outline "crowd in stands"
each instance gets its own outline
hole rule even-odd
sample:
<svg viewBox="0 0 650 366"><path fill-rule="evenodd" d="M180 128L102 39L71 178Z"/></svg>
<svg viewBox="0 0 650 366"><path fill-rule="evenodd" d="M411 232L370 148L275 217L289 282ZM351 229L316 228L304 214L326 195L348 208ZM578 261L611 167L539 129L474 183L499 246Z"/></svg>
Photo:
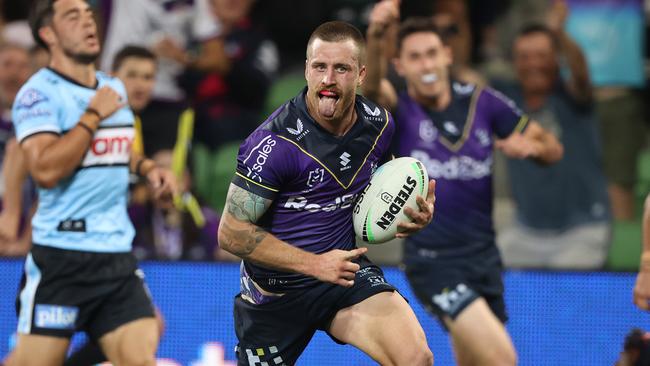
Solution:
<svg viewBox="0 0 650 366"><path fill-rule="evenodd" d="M496 208L497 237L507 266L560 269L600 269L605 266L618 223L637 223L650 183L639 180L648 168L640 164L647 148L648 55L644 42L650 17L650 1L544 0L506 1L436 0L415 2L403 0L401 17L430 14L453 55L452 77L457 81L492 87L517 104L529 116L558 137L564 147L564 159L550 168L501 156L495 163ZM137 138L132 147L175 172L184 194L171 205L156 204L146 186L133 179L129 213L137 231L133 249L139 259L183 260L235 260L233 256L219 249L216 233L229 182L234 171L239 143L263 121L265 116L304 86L302 51L311 30L322 21L335 18L348 21L365 30L374 0L343 0L307 6L301 0L90 0L100 24L103 42L100 69L123 80L136 117ZM0 1L0 143L1 169L0 256L24 256L31 244L29 219L37 203L34 184L21 167L22 154L12 134L10 114L16 93L33 72L48 65L47 53L34 43L26 21L30 1ZM398 92L405 87L388 61L388 78ZM385 49L386 62L398 51L389 45Z"/></svg>

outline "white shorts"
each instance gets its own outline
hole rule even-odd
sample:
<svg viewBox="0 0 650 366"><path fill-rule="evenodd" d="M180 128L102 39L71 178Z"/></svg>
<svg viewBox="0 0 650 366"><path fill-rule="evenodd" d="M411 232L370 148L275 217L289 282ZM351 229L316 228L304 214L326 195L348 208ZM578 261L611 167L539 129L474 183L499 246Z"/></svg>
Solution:
<svg viewBox="0 0 650 366"><path fill-rule="evenodd" d="M553 231L532 229L516 223L509 227L504 228L497 234L497 244L500 248L505 266L513 268L566 269L570 270L575 269L586 270L601 269L605 263L611 239L611 224L606 222L583 225L559 232Z"/></svg>

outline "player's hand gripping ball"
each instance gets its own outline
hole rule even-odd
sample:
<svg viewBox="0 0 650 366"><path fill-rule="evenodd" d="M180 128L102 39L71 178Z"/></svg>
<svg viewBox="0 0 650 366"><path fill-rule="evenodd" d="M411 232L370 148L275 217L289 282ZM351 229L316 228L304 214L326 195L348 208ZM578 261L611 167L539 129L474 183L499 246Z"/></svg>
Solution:
<svg viewBox="0 0 650 366"><path fill-rule="evenodd" d="M428 173L421 162L411 157L402 157L390 161L379 167L372 177L368 185L359 198L354 208L353 218L355 233L365 242L372 244L377 244L385 242L394 238L398 231L398 223L412 221L404 212L405 207L410 207L416 211L420 211L415 199L419 195L426 198L429 182Z"/></svg>

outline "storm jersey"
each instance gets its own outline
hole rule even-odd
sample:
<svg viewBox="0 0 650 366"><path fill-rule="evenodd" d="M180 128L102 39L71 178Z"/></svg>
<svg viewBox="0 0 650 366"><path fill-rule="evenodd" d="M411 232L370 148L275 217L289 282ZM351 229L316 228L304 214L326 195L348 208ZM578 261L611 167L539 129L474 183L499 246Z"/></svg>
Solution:
<svg viewBox="0 0 650 366"><path fill-rule="evenodd" d="M246 190L273 201L272 205L256 224L281 240L299 248L314 253L321 253L336 249L348 250L355 248L355 235L352 222L352 211L355 200L368 183L372 172L389 155L389 148L394 129L392 118L386 110L360 96L356 97L355 105L357 120L344 136L338 137L331 134L314 121L308 112L305 102L305 89L300 94L280 107L255 131L242 144L239 152L237 169L233 183ZM275 271L244 261L242 275L251 279L268 291L280 292L287 289L304 287L315 283L315 279L302 275Z"/></svg>
<svg viewBox="0 0 650 366"><path fill-rule="evenodd" d="M452 82L452 103L443 111L429 110L417 103L405 93L400 95L396 112L397 131L394 149L397 156L411 156L421 161L426 167L430 178L436 179L436 197L435 212L432 222L423 230L410 236L405 247L406 260L409 256L440 257L461 256L473 253L494 245L494 233L492 221L492 208L493 192L492 188L493 134L503 139L515 131L521 131L526 127L528 119L509 99L492 89Z"/></svg>
<svg viewBox="0 0 650 366"><path fill-rule="evenodd" d="M63 249L99 252L130 252L134 231L126 210L130 152L134 134L133 127L134 116L129 108L126 106L102 121L78 168L69 176L59 181L56 187L50 189L38 188L39 204L32 222L34 243ZM44 133L63 135L75 126L98 87L109 86L119 93L126 104L126 90L121 82L100 72L96 72L97 88L86 87L51 69L45 67L31 77L18 93L12 112L18 141L22 142L34 135Z"/></svg>

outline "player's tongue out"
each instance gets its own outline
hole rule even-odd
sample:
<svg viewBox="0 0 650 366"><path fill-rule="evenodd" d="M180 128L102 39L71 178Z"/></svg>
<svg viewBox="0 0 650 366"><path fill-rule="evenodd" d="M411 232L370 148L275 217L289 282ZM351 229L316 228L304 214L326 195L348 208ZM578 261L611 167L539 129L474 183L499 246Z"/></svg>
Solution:
<svg viewBox="0 0 650 366"><path fill-rule="evenodd" d="M339 98L338 94L332 91L328 90L324 90L319 92L319 103L318 108L320 114L326 117L333 117L335 111L335 107L337 102Z"/></svg>

